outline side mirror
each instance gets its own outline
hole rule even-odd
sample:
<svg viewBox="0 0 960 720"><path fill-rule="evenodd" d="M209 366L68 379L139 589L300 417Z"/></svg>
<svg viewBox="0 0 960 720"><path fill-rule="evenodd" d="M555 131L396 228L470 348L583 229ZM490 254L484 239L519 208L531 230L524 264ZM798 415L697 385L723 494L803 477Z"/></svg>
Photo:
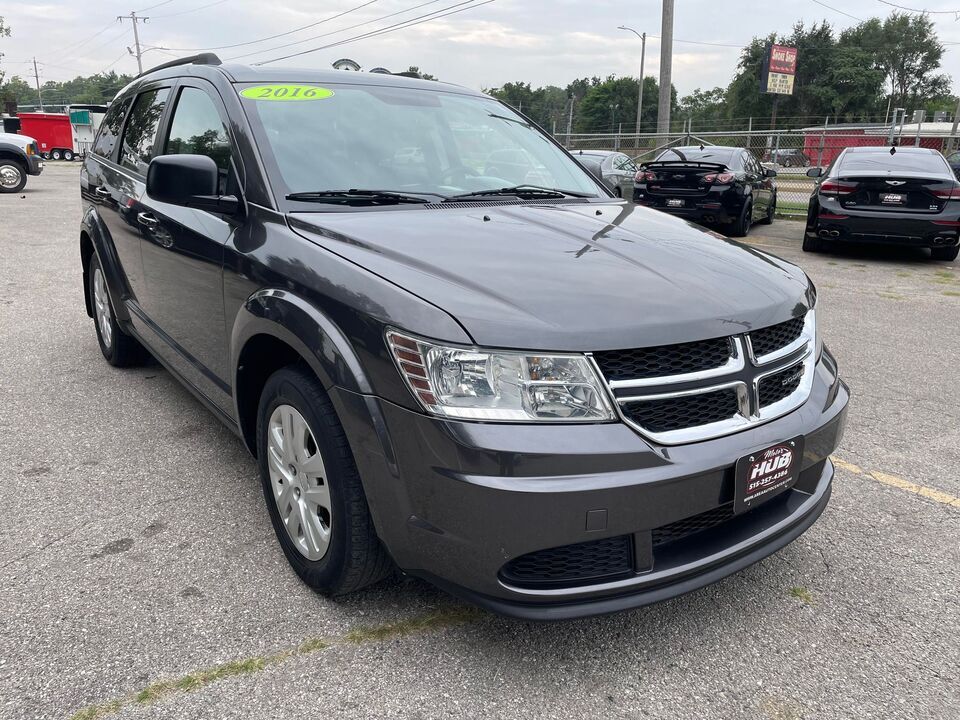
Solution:
<svg viewBox="0 0 960 720"><path fill-rule="evenodd" d="M218 196L219 170L216 164L210 157L204 155L181 154L160 156L153 159L148 168L146 184L146 192L153 199L170 204L230 215L239 213L241 206L237 196Z"/></svg>
<svg viewBox="0 0 960 720"><path fill-rule="evenodd" d="M807 176L813 178L817 178L823 175L824 171L822 167L814 167L807 170L806 173Z"/></svg>
<svg viewBox="0 0 960 720"><path fill-rule="evenodd" d="M777 171L771 168L764 168L764 176L770 178L777 177L778 174Z"/></svg>

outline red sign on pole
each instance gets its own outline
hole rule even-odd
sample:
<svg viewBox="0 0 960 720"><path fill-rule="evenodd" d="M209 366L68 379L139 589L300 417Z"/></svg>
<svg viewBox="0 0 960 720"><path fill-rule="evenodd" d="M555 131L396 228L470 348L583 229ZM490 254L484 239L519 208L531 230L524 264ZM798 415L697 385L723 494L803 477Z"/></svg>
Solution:
<svg viewBox="0 0 960 720"><path fill-rule="evenodd" d="M795 48L772 44L769 63L769 72L795 75L797 60L797 49Z"/></svg>

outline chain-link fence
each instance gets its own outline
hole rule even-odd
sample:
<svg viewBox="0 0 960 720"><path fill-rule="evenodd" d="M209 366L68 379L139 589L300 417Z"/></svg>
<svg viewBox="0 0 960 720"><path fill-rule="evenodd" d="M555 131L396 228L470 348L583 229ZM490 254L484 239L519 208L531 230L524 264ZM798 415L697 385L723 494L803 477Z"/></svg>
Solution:
<svg viewBox="0 0 960 720"><path fill-rule="evenodd" d="M672 147L695 145L721 145L748 149L762 163L777 170L777 205L779 214L805 216L815 181L805 174L809 167L827 167L846 147L899 145L928 147L949 154L960 146L960 137L944 132L935 133L919 127L919 132L911 131L911 127L870 125L866 126L826 126L796 130L654 134L560 134L556 138L572 152L579 150L605 150L622 152L640 163L654 159Z"/></svg>

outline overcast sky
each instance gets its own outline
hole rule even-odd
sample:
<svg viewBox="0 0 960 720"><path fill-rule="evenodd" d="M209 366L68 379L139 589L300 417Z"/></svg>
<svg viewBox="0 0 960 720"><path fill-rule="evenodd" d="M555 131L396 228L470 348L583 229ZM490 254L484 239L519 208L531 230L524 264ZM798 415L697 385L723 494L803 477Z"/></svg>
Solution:
<svg viewBox="0 0 960 720"><path fill-rule="evenodd" d="M12 1L0 6L13 35L0 40L0 66L10 75L32 73L31 57L36 56L41 68L41 80L61 80L109 69L135 73L136 61L124 49L134 41L130 22L118 23L116 15L142 9L150 21L138 27L144 47L162 47L144 55L145 68L191 50L238 44L242 46L212 50L224 59L244 55L238 62L251 63L340 41L431 13L477 7L385 34L306 54L276 64L326 68L340 57L353 58L366 69L380 65L396 72L414 64L442 79L474 88L495 87L512 80L563 86L575 77L638 74L640 42L634 35L616 28L622 24L659 36L661 4L656 0L498 0L481 5L485 0L233 0L120 0L51 0L47 2ZM755 35L788 31L796 20L812 23L826 18L840 30L857 21L812 0L676 0L673 82L681 94L728 83L736 67L739 49L682 42L693 41L741 46ZM943 69L960 83L960 23L953 13L932 15L942 41L959 43L947 46ZM879 0L823 0L855 18L885 17L894 9ZM934 11L960 9L960 0L895 0L897 4ZM656 76L659 66L659 40L648 38L646 73ZM290 33L263 42L253 42L280 33ZM311 23L314 27L291 33Z"/></svg>

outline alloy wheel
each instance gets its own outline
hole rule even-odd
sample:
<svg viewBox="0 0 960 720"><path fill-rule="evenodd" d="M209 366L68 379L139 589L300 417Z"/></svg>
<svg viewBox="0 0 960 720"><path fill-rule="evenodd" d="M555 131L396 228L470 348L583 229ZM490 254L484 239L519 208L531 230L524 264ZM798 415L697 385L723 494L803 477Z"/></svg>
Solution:
<svg viewBox="0 0 960 720"><path fill-rule="evenodd" d="M95 313L101 337L105 347L109 349L111 347L113 338L112 335L113 329L111 311L107 289L104 276L100 268L98 266L94 271L93 286Z"/></svg>
<svg viewBox="0 0 960 720"><path fill-rule="evenodd" d="M17 188L22 180L22 172L15 164L5 164L0 167L0 186L7 189Z"/></svg>
<svg viewBox="0 0 960 720"><path fill-rule="evenodd" d="M331 536L331 501L324 463L313 433L303 415L293 406L285 404L277 407L269 417L267 442L268 464L272 492L281 520L292 543L303 556L312 561L321 560L328 550Z"/></svg>

